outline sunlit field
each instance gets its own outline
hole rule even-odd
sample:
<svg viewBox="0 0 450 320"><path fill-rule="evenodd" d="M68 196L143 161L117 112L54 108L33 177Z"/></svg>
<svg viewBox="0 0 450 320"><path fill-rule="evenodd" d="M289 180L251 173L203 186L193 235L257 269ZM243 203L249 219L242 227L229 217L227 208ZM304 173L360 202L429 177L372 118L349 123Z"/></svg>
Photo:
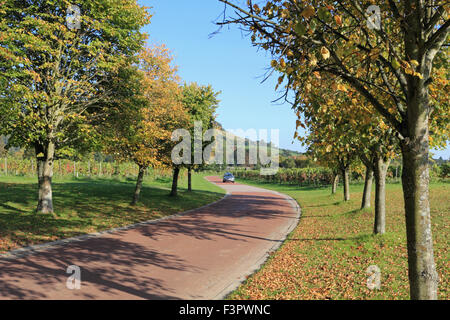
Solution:
<svg viewBox="0 0 450 320"><path fill-rule="evenodd" d="M302 216L299 224L282 247L272 255L265 265L228 297L234 299L409 299L409 285L407 271L406 232L401 184L389 184L387 188L386 235L372 235L374 209L359 211L363 185L351 185L351 201L347 202L342 201L342 189L332 196L329 188L296 187L257 183L247 180L241 180L240 182L251 184L285 193L296 199L302 208ZM430 184L430 196L435 259L440 279L438 299L449 299L450 295L448 272L450 266L448 249L450 217L450 203L449 198L450 184L442 182ZM370 265L377 265L381 271L381 288L377 290L369 290L366 284L369 276L366 271Z"/></svg>

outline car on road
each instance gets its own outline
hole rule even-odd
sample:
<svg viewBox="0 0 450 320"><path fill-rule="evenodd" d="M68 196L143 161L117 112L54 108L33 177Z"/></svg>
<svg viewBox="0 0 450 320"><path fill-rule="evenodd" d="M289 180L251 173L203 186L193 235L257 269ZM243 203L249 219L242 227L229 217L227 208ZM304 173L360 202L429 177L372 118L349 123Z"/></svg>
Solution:
<svg viewBox="0 0 450 320"><path fill-rule="evenodd" d="M235 183L235 178L233 174L229 172L227 172L224 174L223 181L224 183L229 182Z"/></svg>

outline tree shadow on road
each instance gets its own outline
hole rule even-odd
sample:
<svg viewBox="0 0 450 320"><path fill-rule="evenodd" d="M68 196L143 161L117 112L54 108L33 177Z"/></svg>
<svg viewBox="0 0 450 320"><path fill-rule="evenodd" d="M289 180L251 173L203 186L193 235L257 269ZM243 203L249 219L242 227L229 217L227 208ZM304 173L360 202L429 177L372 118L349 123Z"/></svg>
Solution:
<svg viewBox="0 0 450 320"><path fill-rule="evenodd" d="M155 239L165 234L177 235L178 234L194 238L200 240L210 240L214 238L221 238L231 240L247 241L247 239L257 239L265 241L279 242L281 239L273 239L259 235L264 234L265 230L255 230L252 227L252 221L265 220L267 224L282 219L296 221L297 219L292 203L286 199L265 194L259 195L249 195L240 194L233 195L215 204L174 219L169 219L161 221L154 225L150 225L139 228L140 232L145 236ZM243 219L247 219L244 224Z"/></svg>
<svg viewBox="0 0 450 320"><path fill-rule="evenodd" d="M164 254L138 244L121 240L115 237L101 237L78 242L73 242L62 247L53 248L46 251L16 259L0 259L0 299L55 299L54 295L48 297L47 293L58 289L61 296L56 298L96 299L108 297L114 299L121 298L134 299L138 298L147 299L175 299L177 298L166 293L172 291L161 281L151 277L146 271L150 268L163 268L167 270L190 271L198 271L194 266L188 265L185 261L174 255ZM81 267L81 290L70 290L65 287L66 281L70 274L66 274L67 266L74 265ZM94 285L97 290L91 290Z"/></svg>

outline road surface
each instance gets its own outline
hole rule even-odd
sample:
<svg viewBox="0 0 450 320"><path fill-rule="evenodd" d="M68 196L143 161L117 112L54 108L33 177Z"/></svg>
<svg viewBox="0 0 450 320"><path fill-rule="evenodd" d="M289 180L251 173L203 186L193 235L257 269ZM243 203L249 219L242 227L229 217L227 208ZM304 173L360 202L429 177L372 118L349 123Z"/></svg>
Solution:
<svg viewBox="0 0 450 320"><path fill-rule="evenodd" d="M238 184L224 184L219 177L207 177L207 179L225 189L228 194L221 200L210 205L159 221L141 224L125 229L86 238L74 239L62 244L49 245L34 252L28 249L19 253L0 258L0 299L220 299L233 290L265 261L269 253L278 247L289 233L297 224L300 212L296 202L284 195L264 189ZM67 281L71 274L67 273L67 268L73 265L80 268L80 288L68 289ZM75 284L72 277L68 284Z"/></svg>

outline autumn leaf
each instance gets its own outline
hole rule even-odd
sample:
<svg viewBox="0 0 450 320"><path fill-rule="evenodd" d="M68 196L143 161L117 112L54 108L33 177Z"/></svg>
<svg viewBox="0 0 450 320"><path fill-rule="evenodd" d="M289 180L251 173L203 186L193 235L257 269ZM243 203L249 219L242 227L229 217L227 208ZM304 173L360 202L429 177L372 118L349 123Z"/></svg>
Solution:
<svg viewBox="0 0 450 320"><path fill-rule="evenodd" d="M302 16L308 19L309 18L310 18L315 15L315 11L314 7L310 6L306 7L301 13L301 17Z"/></svg>
<svg viewBox="0 0 450 320"><path fill-rule="evenodd" d="M401 65L395 58L392 62L392 66L396 69L397 69L401 67Z"/></svg>
<svg viewBox="0 0 450 320"><path fill-rule="evenodd" d="M279 85L283 82L284 78L284 76L280 76L278 79L278 85Z"/></svg>
<svg viewBox="0 0 450 320"><path fill-rule="evenodd" d="M328 49L327 48L323 46L321 49L321 52L322 56L325 60L329 58L330 57L330 53Z"/></svg>
<svg viewBox="0 0 450 320"><path fill-rule="evenodd" d="M374 61L377 60L380 54L380 50L379 48L375 48L370 51L370 59Z"/></svg>
<svg viewBox="0 0 450 320"><path fill-rule="evenodd" d="M414 75L415 72L413 68L412 67L409 67L405 68L405 73L410 75Z"/></svg>

